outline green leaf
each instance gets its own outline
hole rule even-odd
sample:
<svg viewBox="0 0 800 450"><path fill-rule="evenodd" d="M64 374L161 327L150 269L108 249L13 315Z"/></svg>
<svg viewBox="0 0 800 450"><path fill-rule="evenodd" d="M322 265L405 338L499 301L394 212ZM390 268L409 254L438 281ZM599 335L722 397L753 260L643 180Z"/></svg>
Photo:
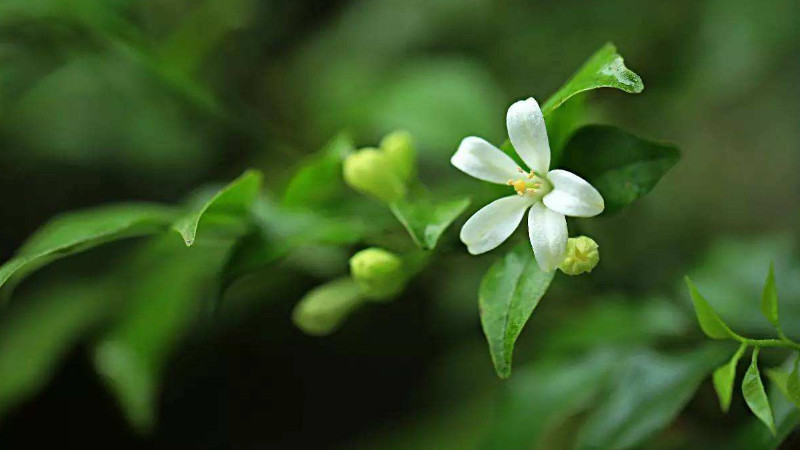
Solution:
<svg viewBox="0 0 800 450"><path fill-rule="evenodd" d="M46 385L61 360L79 341L84 334L104 317L109 292L94 279L91 283L62 285L57 286L26 300L20 307L4 318L0 327L0 419L11 409L32 396Z"/></svg>
<svg viewBox="0 0 800 450"><path fill-rule="evenodd" d="M796 360L794 368L790 374L787 380L786 387L786 391L788 394L791 401L800 407L800 374L798 371L798 365Z"/></svg>
<svg viewBox="0 0 800 450"><path fill-rule="evenodd" d="M715 312L709 303L700 293L697 288L687 275L685 280L690 292L699 324L704 333L709 337L713 339L731 339L739 341L742 338L730 329Z"/></svg>
<svg viewBox="0 0 800 450"><path fill-rule="evenodd" d="M262 176L260 172L253 170L249 170L238 178L214 194L210 199L200 202L187 213L173 224L173 229L182 236L186 245L191 246L195 241L198 227L202 219L209 217L223 220L232 219L236 220L246 216L251 205L257 197L261 188Z"/></svg>
<svg viewBox="0 0 800 450"><path fill-rule="evenodd" d="M800 409L788 399L785 391L790 369L780 369L767 369L766 373L772 382L769 391L769 401L775 421L776 434L774 434L755 417L741 428L741 432L734 434L724 447L736 450L774 450L780 447L781 443L794 431L800 422Z"/></svg>
<svg viewBox="0 0 800 450"><path fill-rule="evenodd" d="M329 206L341 193L347 191L342 176L342 162L346 156L355 150L351 137L344 133L340 133L327 143L323 149L308 158L297 170L287 185L283 197L283 205L293 207L302 207L306 208L318 206L324 207Z"/></svg>
<svg viewBox="0 0 800 450"><path fill-rule="evenodd" d="M165 365L189 327L200 315L203 305L201 301L208 291L231 244L201 242L190 250L170 236L165 237L148 243L135 258L123 276L135 280L122 295L126 296L126 308L121 315L121 319L97 342L93 356L96 369L118 401L126 418L135 430L144 434L151 432L155 424L160 390L160 381Z"/></svg>
<svg viewBox="0 0 800 450"><path fill-rule="evenodd" d="M724 365L715 370L712 377L714 387L719 399L721 409L725 412L728 412L731 403L737 364L747 348L747 344L743 343L729 361Z"/></svg>
<svg viewBox="0 0 800 450"><path fill-rule="evenodd" d="M543 104L542 111L546 116L573 96L581 92L604 87L619 89L628 93L641 93L644 87L640 77L624 65L624 61L613 44L607 43L590 57L566 83Z"/></svg>
<svg viewBox="0 0 800 450"><path fill-rule="evenodd" d="M515 342L534 309L547 290L556 272L545 272L541 271L528 244L521 244L492 265L483 278L479 290L479 300L481 323L488 342L491 356L497 375L506 379L511 373L512 356Z"/></svg>
<svg viewBox="0 0 800 450"><path fill-rule="evenodd" d="M692 397L702 381L714 367L724 360L726 350L713 344L697 350L677 355L666 356L647 350L635 354L619 363L619 371L611 379L612 385L608 394L589 415L579 432L576 445L576 449L623 449L639 447L645 440L670 424Z"/></svg>
<svg viewBox="0 0 800 450"><path fill-rule="evenodd" d="M415 243L421 248L429 250L435 248L438 240L447 227L470 205L470 199L466 197L461 197L441 202L434 202L428 199L423 199L412 202L402 199L391 204L391 209L396 218L402 223Z"/></svg>
<svg viewBox="0 0 800 450"><path fill-rule="evenodd" d="M651 191L659 181L680 159L680 153L676 147L643 139L611 126L591 125L580 128L568 142L563 152L561 166L587 180L601 193L605 201L605 214L614 213Z"/></svg>
<svg viewBox="0 0 800 450"><path fill-rule="evenodd" d="M778 317L778 299L774 273L774 264L770 264L769 270L762 293L761 308L762 313L775 327L779 329L780 325Z"/></svg>
<svg viewBox="0 0 800 450"><path fill-rule="evenodd" d="M750 366L745 374L742 386L742 391L745 401L755 416L765 424L769 428L773 435L777 434L774 421L768 398L761 380L759 370L757 364L757 359L759 351L757 346L753 352Z"/></svg>
<svg viewBox="0 0 800 450"><path fill-rule="evenodd" d="M25 275L57 259L112 241L130 237L147 235L167 230L175 215L172 209L162 205L142 203L132 203L107 206L65 214L54 219L38 230L18 251L13 258L0 267L0 286L4 285L15 273L18 281Z"/></svg>

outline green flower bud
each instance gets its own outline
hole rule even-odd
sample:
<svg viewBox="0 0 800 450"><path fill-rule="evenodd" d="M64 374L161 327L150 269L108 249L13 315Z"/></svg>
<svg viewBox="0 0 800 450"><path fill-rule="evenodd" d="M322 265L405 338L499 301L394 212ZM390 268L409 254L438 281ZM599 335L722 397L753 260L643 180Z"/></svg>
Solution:
<svg viewBox="0 0 800 450"><path fill-rule="evenodd" d="M559 265L559 269L564 273L568 275L578 275L590 271L599 263L600 257L597 243L589 237L581 236L580 237L568 239L566 256L563 262Z"/></svg>
<svg viewBox="0 0 800 450"><path fill-rule="evenodd" d="M416 162L416 150L413 141L412 135L406 131L395 131L385 136L380 143L380 148L388 157L391 161L397 172L403 181L408 181L414 173Z"/></svg>
<svg viewBox="0 0 800 450"><path fill-rule="evenodd" d="M374 300L385 300L397 294L404 286L406 281L403 271L403 264L401 258L391 252L378 248L368 248L355 254L350 260L351 275L361 289L363 295Z"/></svg>
<svg viewBox="0 0 800 450"><path fill-rule="evenodd" d="M364 148L348 156L344 162L344 181L353 188L361 192L378 198L386 202L392 202L400 199L405 195L406 187L390 159L385 153L374 148Z"/></svg>
<svg viewBox="0 0 800 450"><path fill-rule="evenodd" d="M350 277L332 281L309 291L295 307L292 314L292 322L307 334L318 336L328 335L337 329L344 321L363 301L360 288Z"/></svg>

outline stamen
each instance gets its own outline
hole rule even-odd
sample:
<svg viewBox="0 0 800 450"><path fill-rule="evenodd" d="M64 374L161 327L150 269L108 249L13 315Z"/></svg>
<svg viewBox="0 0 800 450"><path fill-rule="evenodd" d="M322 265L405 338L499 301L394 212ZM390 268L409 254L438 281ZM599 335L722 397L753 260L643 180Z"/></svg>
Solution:
<svg viewBox="0 0 800 450"><path fill-rule="evenodd" d="M513 186L514 184L514 180L511 180L511 179L507 181L507 185L509 186Z"/></svg>
<svg viewBox="0 0 800 450"><path fill-rule="evenodd" d="M517 167L517 171L520 173L524 174L525 172L519 167Z"/></svg>

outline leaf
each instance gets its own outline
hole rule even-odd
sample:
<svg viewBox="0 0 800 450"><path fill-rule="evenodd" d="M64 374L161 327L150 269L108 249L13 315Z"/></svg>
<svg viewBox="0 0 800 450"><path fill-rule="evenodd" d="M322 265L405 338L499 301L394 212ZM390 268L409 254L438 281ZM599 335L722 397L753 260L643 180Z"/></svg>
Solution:
<svg viewBox="0 0 800 450"><path fill-rule="evenodd" d="M402 223L415 243L421 248L428 250L435 248L437 241L450 224L469 206L471 200L467 197L461 197L441 202L434 202L427 199L423 199L412 202L402 199L391 204L391 209L396 218Z"/></svg>
<svg viewBox="0 0 800 450"><path fill-rule="evenodd" d="M195 242L197 230L201 220L207 216L221 216L225 218L241 218L247 214L251 205L255 200L259 193L262 181L262 176L260 172L253 170L249 170L213 195L209 200L201 202L173 224L173 229L183 237L186 246L190 246Z"/></svg>
<svg viewBox="0 0 800 450"><path fill-rule="evenodd" d="M713 339L731 339L739 341L743 339L730 329L715 312L708 302L700 293L697 288L688 276L684 278L689 289L699 324L704 333L709 337Z"/></svg>
<svg viewBox="0 0 800 450"><path fill-rule="evenodd" d="M675 146L646 140L627 133L615 127L600 125L591 125L580 128L568 142L563 152L561 165L590 182L601 194L605 201L605 214L614 213L650 192L660 180L680 160L680 153Z"/></svg>
<svg viewBox="0 0 800 450"><path fill-rule="evenodd" d="M9 410L32 396L46 385L60 361L79 341L84 334L104 317L106 300L109 293L95 279L91 283L60 285L39 294L34 298L29 298L0 323L0 419L4 416Z"/></svg>
<svg viewBox="0 0 800 450"><path fill-rule="evenodd" d="M742 343L740 347L728 362L714 371L712 378L714 387L719 399L721 410L727 413L731 403L737 364L743 354L748 347L746 343Z"/></svg>
<svg viewBox="0 0 800 450"><path fill-rule="evenodd" d="M751 363L745 375L742 384L742 392L746 403L755 416L765 424L769 428L773 435L777 434L774 421L768 398L761 380L759 370L757 364L757 359L759 351L758 346L753 351Z"/></svg>
<svg viewBox="0 0 800 450"><path fill-rule="evenodd" d="M713 344L691 352L672 356L666 356L647 350L635 354L620 363L619 371L611 379L612 386L608 394L589 415L578 434L576 449L624 449L638 447L648 438L670 424L692 397L700 384L710 371L723 360L726 350Z"/></svg>
<svg viewBox="0 0 800 450"><path fill-rule="evenodd" d="M768 275L763 288L761 304L761 312L775 327L779 329L780 325L778 317L778 303L777 290L775 282L774 269L774 264L771 263L769 269Z"/></svg>
<svg viewBox="0 0 800 450"><path fill-rule="evenodd" d="M287 185L283 197L283 205L293 207L311 207L318 206L322 207L329 206L341 193L346 191L342 176L342 162L346 156L355 150L351 137L344 133L340 133L327 143L324 148L307 159L297 170Z"/></svg>
<svg viewBox="0 0 800 450"><path fill-rule="evenodd" d="M623 58L618 54L614 44L608 43L593 54L563 86L545 102L542 108L543 113L547 115L578 93L594 89L607 87L619 89L628 93L640 93L644 88L641 78L625 66Z"/></svg>
<svg viewBox="0 0 800 450"><path fill-rule="evenodd" d="M201 300L213 282L230 245L202 242L189 250L169 236L150 242L141 251L124 274L127 278L136 280L124 294L126 309L117 323L96 343L93 354L95 367L119 403L126 418L135 430L144 434L151 432L155 424L160 390L160 381L165 365L189 327L201 312Z"/></svg>
<svg viewBox="0 0 800 450"><path fill-rule="evenodd" d="M168 229L175 215L171 208L157 204L137 203L113 205L64 214L52 220L31 236L13 258L0 267L0 286L4 285L13 275L17 274L17 281L27 274L57 259L112 241L137 236L152 234Z"/></svg>
<svg viewBox="0 0 800 450"><path fill-rule="evenodd" d="M490 352L495 369L499 377L506 378L510 375L513 350L515 342L534 309L547 290L556 272L542 272L535 260L528 244L521 244L492 265L483 278L479 290L479 300L481 323L489 345Z"/></svg>

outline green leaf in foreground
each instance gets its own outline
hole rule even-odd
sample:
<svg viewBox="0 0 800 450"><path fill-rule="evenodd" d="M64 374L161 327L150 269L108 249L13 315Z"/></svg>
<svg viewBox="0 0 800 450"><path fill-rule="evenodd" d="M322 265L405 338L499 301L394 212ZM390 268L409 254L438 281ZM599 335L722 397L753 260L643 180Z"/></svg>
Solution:
<svg viewBox="0 0 800 450"><path fill-rule="evenodd" d="M703 332L709 337L713 339L726 339L741 340L742 338L732 331L729 328L716 313L708 302L702 295L688 276L684 278L689 289L698 321Z"/></svg>
<svg viewBox="0 0 800 450"><path fill-rule="evenodd" d="M210 199L201 202L173 224L173 228L182 236L186 245L190 246L195 242L197 230L201 220L207 217L213 217L223 219L239 219L247 215L251 204L255 201L260 191L262 180L261 172L250 170L217 192Z"/></svg>
<svg viewBox="0 0 800 450"><path fill-rule="evenodd" d="M745 401L755 416L765 424L769 428L773 435L777 434L769 401L762 382L757 364L757 360L759 349L756 347L753 352L751 363L744 377L742 384L742 391Z"/></svg>
<svg viewBox="0 0 800 450"><path fill-rule="evenodd" d="M611 377L612 386L607 396L589 415L578 434L576 449L619 449L638 448L647 439L670 424L692 397L702 381L714 367L724 360L726 350L713 344L688 353L666 356L648 350L635 354L619 363L619 371Z"/></svg>
<svg viewBox="0 0 800 450"><path fill-rule="evenodd" d="M568 142L563 152L561 166L586 179L601 193L605 201L605 214L616 212L651 191L661 179L680 159L680 153L676 147L639 138L615 127L600 125L590 125L579 129Z"/></svg>
<svg viewBox="0 0 800 450"><path fill-rule="evenodd" d="M481 322L489 345L490 354L498 376L505 379L510 375L513 351L516 340L539 301L546 292L556 272L542 272L538 265L528 244L521 244L492 265L483 278L479 290L479 301Z"/></svg>
<svg viewBox="0 0 800 450"><path fill-rule="evenodd" d="M65 214L54 219L38 230L18 251L16 256L0 267L0 286L4 285L15 273L20 278L54 260L112 241L137 236L152 234L167 230L175 215L173 209L157 204L131 203L106 206Z"/></svg>
<svg viewBox="0 0 800 450"><path fill-rule="evenodd" d="M428 250L435 248L439 238L447 228L469 205L471 199L462 197L441 202L433 202L429 200L420 200L413 203L402 199L391 204L391 209L396 218L403 224L413 240L420 248Z"/></svg>
<svg viewBox="0 0 800 450"><path fill-rule="evenodd" d="M770 264L769 270L762 293L761 308L762 313L776 328L780 328L778 313L778 299L774 273L774 265Z"/></svg>
<svg viewBox="0 0 800 450"><path fill-rule="evenodd" d="M297 170L287 185L283 197L283 205L294 207L330 206L339 194L347 190L342 178L342 163L345 157L356 149L349 135L342 133L333 138L322 150L308 158Z"/></svg>
<svg viewBox="0 0 800 450"><path fill-rule="evenodd" d="M573 96L581 92L599 88L616 88L628 93L640 93L644 87L640 77L624 65L624 61L613 44L607 43L590 57L566 83L543 104L542 111L546 116Z"/></svg>
<svg viewBox="0 0 800 450"><path fill-rule="evenodd" d="M714 387L719 399L720 406L724 413L728 411L731 403L734 384L735 380L737 363L747 348L747 344L743 343L729 361L724 365L715 370L712 377Z"/></svg>

